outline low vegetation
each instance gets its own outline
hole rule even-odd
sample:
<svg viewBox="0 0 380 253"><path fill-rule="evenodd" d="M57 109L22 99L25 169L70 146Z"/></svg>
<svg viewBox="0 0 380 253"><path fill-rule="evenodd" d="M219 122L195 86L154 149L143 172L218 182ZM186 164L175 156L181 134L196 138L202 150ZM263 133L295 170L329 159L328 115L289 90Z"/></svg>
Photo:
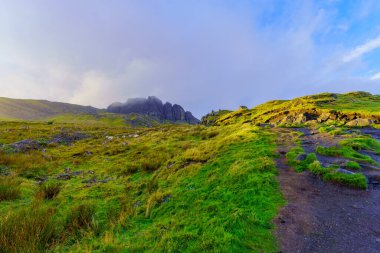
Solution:
<svg viewBox="0 0 380 253"><path fill-rule="evenodd" d="M380 102L378 97L362 93L339 95L329 93L299 98L291 101L272 101L251 109L243 107L236 111L217 111L202 120L208 125L180 125L160 124L133 115L128 118L100 112L95 115L85 112L93 108L75 107L84 113L51 115L41 121L27 122L0 121L0 252L211 252L279 252L278 246L273 235L273 219L285 203L277 181L275 132L269 129L272 124L289 127L307 125L309 121L319 126L319 130L333 136L346 134L346 115L334 114L331 108L339 108L349 114L353 113L346 101L355 100L355 109L363 115L379 115L372 109ZM324 180L360 189L367 189L367 180L361 173L361 163L378 164L365 152L380 153L380 144L369 137L352 134L334 147L319 146L315 153L307 154L301 146L298 133L293 131L289 141L298 145L287 153L288 163L299 172L307 170ZM337 167L323 167L318 160L319 155L343 157L351 160L342 166L358 173L340 173ZM44 103L36 102L34 109L43 107ZM334 121L329 118L335 115L343 117ZM363 110L364 106L371 107L368 111ZM294 118L297 113L302 116Z"/></svg>
<svg viewBox="0 0 380 253"><path fill-rule="evenodd" d="M3 252L94 252L115 252L125 250L135 252L166 252L184 250L191 252L231 251L236 252L252 251L271 252L278 250L272 234L273 227L272 220L284 202L276 178L274 135L251 125L243 125L238 130L234 127L213 127L176 125L164 125L153 128L140 128L112 127L101 124L42 123L4 122L0 124L0 141L2 148L0 155L0 165L7 169L5 175L0 177L0 246ZM51 142L55 137L65 138L75 133L85 134L86 138L70 141L62 139ZM40 144L25 149L14 144L23 140L32 140L23 143L29 144L35 141Z"/></svg>
<svg viewBox="0 0 380 253"><path fill-rule="evenodd" d="M368 183L366 177L360 173L348 174L338 172L336 168L332 167L326 168L322 166L321 165L318 161L314 161L308 168L310 172L319 176L324 180L327 181L331 181L335 183L355 188L362 189L367 189L368 187Z"/></svg>
<svg viewBox="0 0 380 253"><path fill-rule="evenodd" d="M317 153L322 155L336 157L343 157L357 161L372 163L376 164L376 160L375 162L370 156L361 154L352 148L343 146L342 148L341 146L335 147L337 146L328 147L318 146L316 150Z"/></svg>

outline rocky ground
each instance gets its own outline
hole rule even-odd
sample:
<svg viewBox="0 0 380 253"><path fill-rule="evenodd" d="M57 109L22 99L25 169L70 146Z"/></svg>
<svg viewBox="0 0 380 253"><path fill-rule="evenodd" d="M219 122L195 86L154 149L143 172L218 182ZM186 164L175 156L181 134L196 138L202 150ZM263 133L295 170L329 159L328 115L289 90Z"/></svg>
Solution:
<svg viewBox="0 0 380 253"><path fill-rule="evenodd" d="M307 172L297 173L287 165L285 154L294 145L294 130L293 129L276 130L280 135L278 144L281 157L277 160L279 171L279 179L284 196L289 203L281 211L275 222L277 227L276 234L280 243L281 252L369 252L380 252L380 220L378 216L380 212L380 189L374 185L370 185L369 190L355 190L325 182ZM304 135L301 139L303 147L307 153L313 152L318 145L330 146L335 144L343 137L334 137L305 129L296 129L302 131ZM324 164L340 163L335 158L325 157L318 155L318 159ZM380 130L364 129L362 134L370 134L375 138L380 138ZM363 174L368 175L379 173L373 168L364 168Z"/></svg>

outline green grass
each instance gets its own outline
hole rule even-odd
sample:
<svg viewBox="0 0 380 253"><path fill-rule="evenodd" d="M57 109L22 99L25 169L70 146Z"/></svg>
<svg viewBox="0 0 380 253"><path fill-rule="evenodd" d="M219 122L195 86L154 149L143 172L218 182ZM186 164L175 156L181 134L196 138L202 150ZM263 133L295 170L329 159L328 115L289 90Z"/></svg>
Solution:
<svg viewBox="0 0 380 253"><path fill-rule="evenodd" d="M21 193L20 181L14 178L5 177L1 177L0 175L0 202L3 201L7 201L17 199L20 197Z"/></svg>
<svg viewBox="0 0 380 253"><path fill-rule="evenodd" d="M340 145L350 147L356 150L370 150L374 151L378 154L380 154L380 143L378 140L368 137L363 136L359 137L346 139L340 142Z"/></svg>
<svg viewBox="0 0 380 253"><path fill-rule="evenodd" d="M1 122L0 127L0 142L9 146L13 143L25 139L31 139L43 142L62 131L84 133L89 137L68 145L61 143L43 145L40 150L32 150L25 153L0 152L0 165L6 166L15 179L11 187L2 181L3 189L14 189L16 194L5 193L6 200L0 202L0 246L4 252L22 252L29 248L31 252L83 252L146 251L154 252L171 251L198 252L277 252L277 244L272 234L273 228L272 220L284 202L276 178L274 135L246 124L238 129L231 126L221 128L200 126L164 125L159 127L134 129L116 126L84 124L36 122L32 123L14 122ZM56 179L66 168L78 173L67 180ZM35 182L47 177L48 181L38 186Z"/></svg>
<svg viewBox="0 0 380 253"><path fill-rule="evenodd" d="M19 252L42 252L55 245L55 240L65 235L60 223L54 220L55 209L47 207L31 206L33 207L23 207L22 209L7 213L4 217L3 213L0 224L0 247L4 253Z"/></svg>
<svg viewBox="0 0 380 253"><path fill-rule="evenodd" d="M335 146L329 147L318 146L316 149L317 153L322 155L334 157L344 157L352 160L370 163L372 164L376 164L376 162L372 158L367 155L360 154L360 153L355 150L351 147L347 146L339 147Z"/></svg>
<svg viewBox="0 0 380 253"><path fill-rule="evenodd" d="M331 125L327 126L322 126L318 128L318 131L322 133L327 133L333 136L342 135L344 134L344 131L345 129L341 127L337 127L334 125Z"/></svg>
<svg viewBox="0 0 380 253"><path fill-rule="evenodd" d="M319 176L324 180L326 181L330 181L338 184L350 187L360 189L367 189L368 187L368 183L366 177L360 173L351 174L347 174L336 172L336 168L326 168L322 166L321 165L318 161L314 161L313 163L309 165L309 168L310 172Z"/></svg>
<svg viewBox="0 0 380 253"><path fill-rule="evenodd" d="M361 168L361 167L357 162L353 161L348 161L350 162L347 162L345 166L350 169L355 170L360 170Z"/></svg>
<svg viewBox="0 0 380 253"><path fill-rule="evenodd" d="M286 156L288 160L288 164L293 167L294 167L295 171L300 172L307 170L316 175L322 178L323 180L333 182L337 184L359 189L368 189L368 183L366 177L360 173L351 174L347 174L341 173L336 171L337 168L333 166L328 168L323 167L318 160L315 153L309 153L304 160L297 159L301 154L305 154L304 150L300 147L295 147L288 152ZM340 156L343 154L340 150L336 150L336 147L330 148L318 147L317 152L324 155L335 156ZM345 165L349 168L355 170L360 170L361 168L357 162L353 161L350 161Z"/></svg>
<svg viewBox="0 0 380 253"><path fill-rule="evenodd" d="M60 183L56 181L52 181L44 183L40 186L40 191L38 192L39 196L47 200L50 200L54 198L58 195L62 188L61 183Z"/></svg>
<svg viewBox="0 0 380 253"><path fill-rule="evenodd" d="M293 166L296 172L301 172L307 170L309 164L313 163L316 159L317 161L316 155L313 153L307 154L304 160L302 160L296 159L300 157L300 155L304 155L305 153L302 147L296 147L294 148L293 148L288 152L286 156L288 161L289 166Z"/></svg>
<svg viewBox="0 0 380 253"><path fill-rule="evenodd" d="M315 95L301 97L290 100L277 100L268 102L257 106L249 110L240 110L223 113L219 115L214 115L210 121L214 125L221 125L241 124L247 122L256 124L269 123L279 126L290 127L299 127L307 125L319 126L323 125L320 130L325 131L333 135L340 135L344 131L341 127L353 119L359 117L365 119L376 119L376 124L373 125L379 124L380 112L379 114L380 99L380 95L373 95L363 92L352 92L345 94L323 93ZM335 129L329 126L335 126Z"/></svg>

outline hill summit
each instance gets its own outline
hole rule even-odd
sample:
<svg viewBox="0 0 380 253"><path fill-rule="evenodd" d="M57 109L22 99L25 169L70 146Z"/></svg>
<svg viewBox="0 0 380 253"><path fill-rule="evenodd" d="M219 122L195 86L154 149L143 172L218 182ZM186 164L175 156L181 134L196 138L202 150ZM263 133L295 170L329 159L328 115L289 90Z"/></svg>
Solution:
<svg viewBox="0 0 380 253"><path fill-rule="evenodd" d="M107 109L107 111L113 113L126 114L135 113L147 115L157 119L160 121L181 122L186 122L190 124L195 124L199 123L199 120L193 116L191 112L184 110L180 105L176 104L172 105L171 103L167 102L165 104L158 98L154 96L150 96L147 98L132 98L128 99L125 103L116 102L110 105Z"/></svg>

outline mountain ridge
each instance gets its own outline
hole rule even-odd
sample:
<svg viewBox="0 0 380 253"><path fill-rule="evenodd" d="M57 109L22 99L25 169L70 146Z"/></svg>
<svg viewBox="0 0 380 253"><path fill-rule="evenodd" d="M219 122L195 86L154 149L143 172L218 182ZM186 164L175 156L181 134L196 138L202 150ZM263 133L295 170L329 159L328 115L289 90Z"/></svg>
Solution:
<svg viewBox="0 0 380 253"><path fill-rule="evenodd" d="M107 107L107 111L113 113L125 114L134 113L138 113L151 116L161 121L182 122L186 122L190 124L198 124L199 120L193 116L190 111L185 111L180 105L167 102L164 104L161 100L154 96L150 96L147 98L130 98L124 103L116 102Z"/></svg>
<svg viewBox="0 0 380 253"><path fill-rule="evenodd" d="M153 126L162 123L183 123L196 124L200 121L193 116L192 116L191 112L185 112L181 106L176 104L172 106L170 103L167 103L160 108L160 106L158 112L163 113L163 109L172 113L172 118L166 118L156 117L160 114L155 115L154 113L146 113L143 108L135 108L126 112L121 113L117 112L109 112L105 109L101 109L90 106L86 106L62 102L54 102L46 100L30 99L19 99L0 97L0 120L54 120L57 118L61 121L67 121L72 122L76 118L82 121L90 120L91 122L100 121L119 122L124 119L124 125L139 126ZM140 99L128 99L128 101L136 101ZM118 105L118 103L113 103L113 105ZM173 113L174 110L176 114ZM155 99L160 100L154 97Z"/></svg>

